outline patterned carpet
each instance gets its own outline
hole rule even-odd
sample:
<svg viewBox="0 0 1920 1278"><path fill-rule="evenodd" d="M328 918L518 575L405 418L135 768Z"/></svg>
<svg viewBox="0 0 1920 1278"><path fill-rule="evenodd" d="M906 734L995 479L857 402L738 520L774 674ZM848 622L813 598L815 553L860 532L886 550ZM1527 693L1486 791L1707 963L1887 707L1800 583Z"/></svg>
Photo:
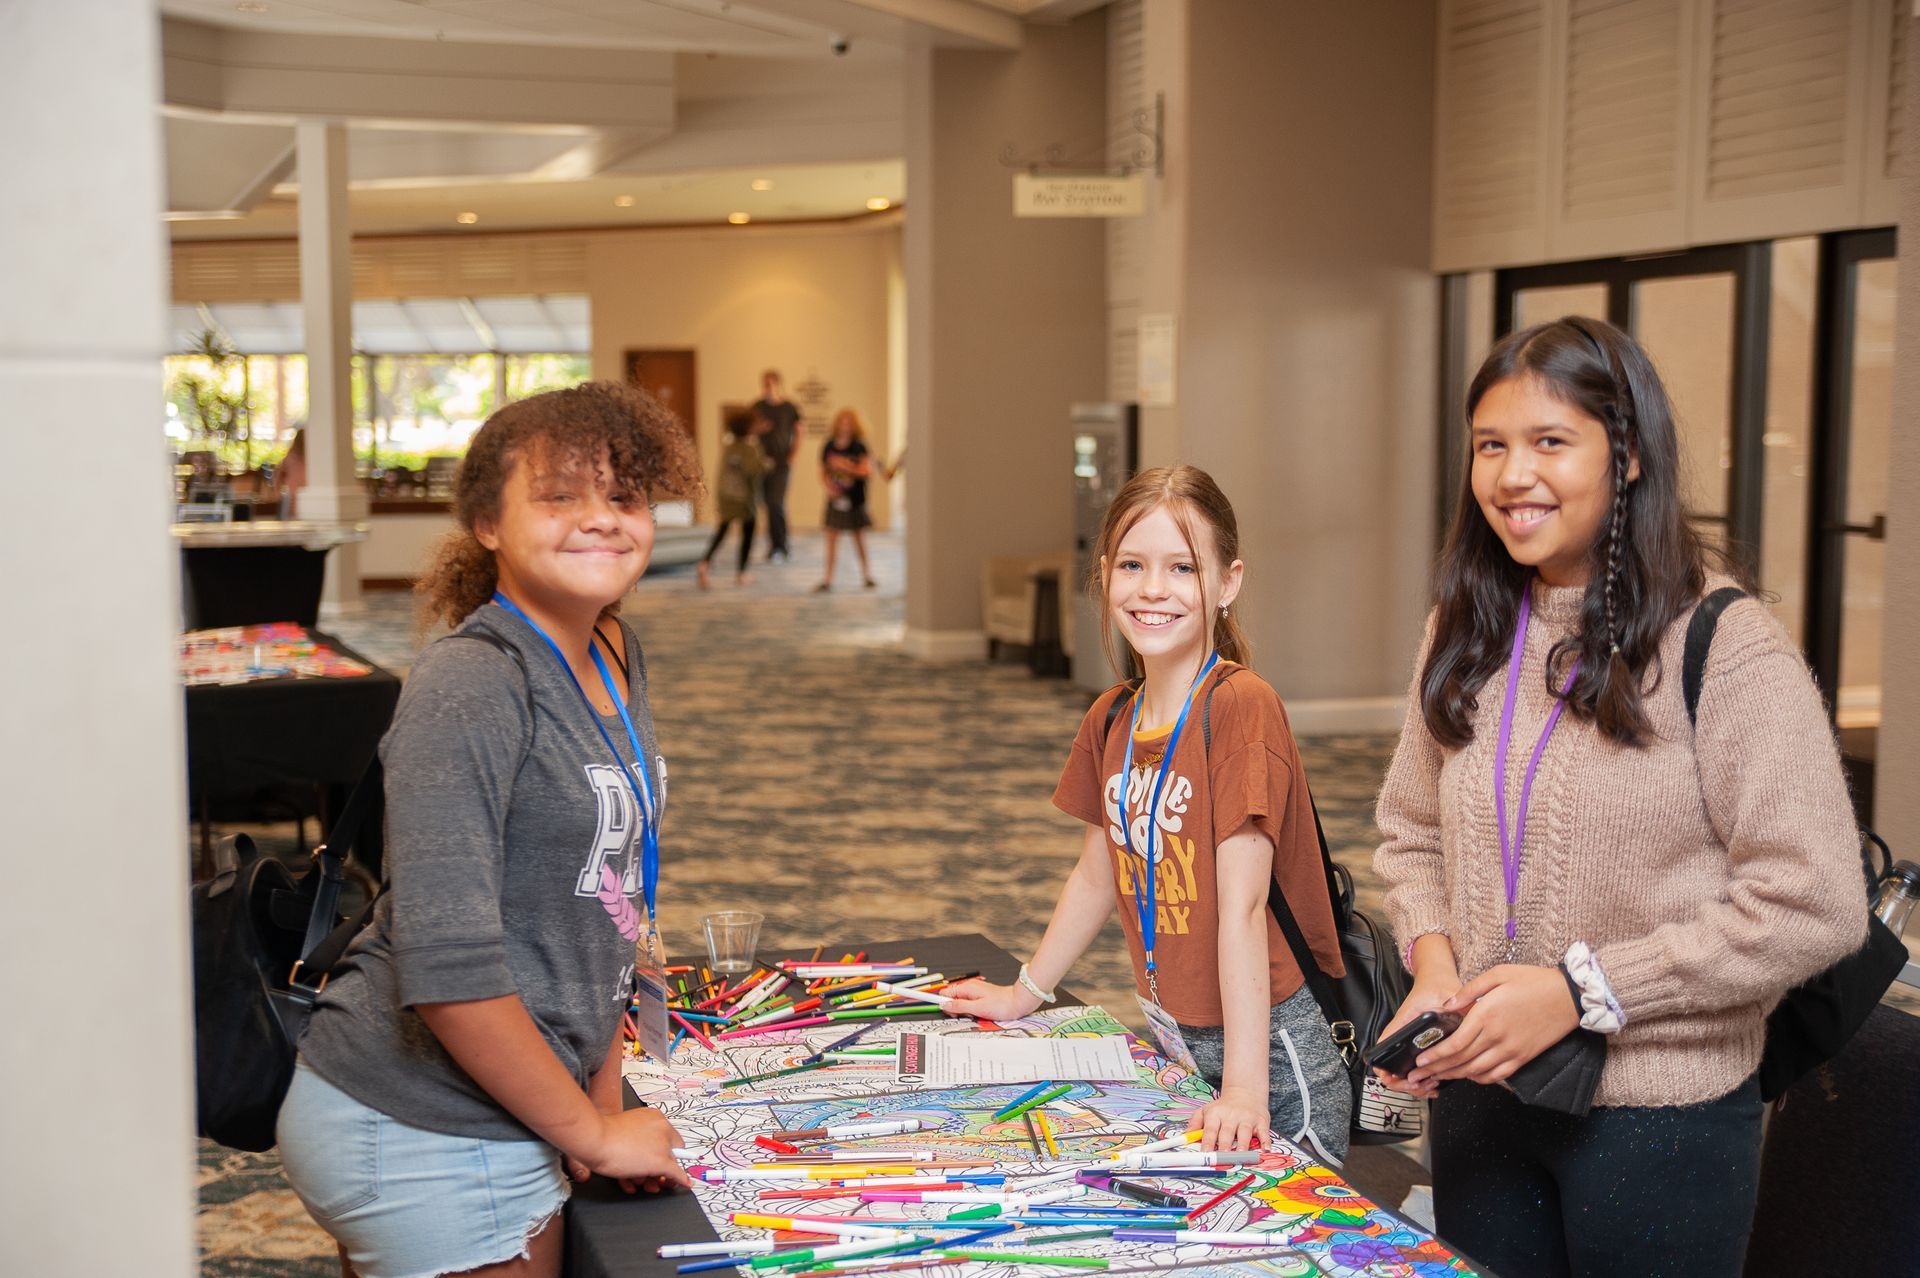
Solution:
<svg viewBox="0 0 1920 1278"><path fill-rule="evenodd" d="M801 534L793 563L758 567L752 584L737 589L726 572L703 594L685 569L645 579L625 609L647 652L655 717L670 776L660 897L662 927L672 950L699 949L701 914L745 907L765 913L764 941L777 947L829 943L839 936L979 931L1017 955L1032 952L1079 847L1080 826L1049 803L1064 755L1091 697L1066 681L1036 679L1016 663L924 666L901 653L904 554L897 537L873 536L875 591L860 591L851 557L843 556L834 593L811 594L821 570L820 538ZM275 1156L238 1154L202 1143L200 1158L202 1272L216 1278L317 1278L338 1273L332 1246L283 1183ZM1363 903L1378 899L1367 864L1375 841L1371 805L1393 743L1389 736L1314 738L1300 744L1335 854L1354 871ZM340 637L389 669L405 670L415 652L408 595L376 594L366 615L332 627ZM1075 991L1139 1028L1120 930L1111 922L1069 979ZM287 843L290 825L254 832Z"/></svg>

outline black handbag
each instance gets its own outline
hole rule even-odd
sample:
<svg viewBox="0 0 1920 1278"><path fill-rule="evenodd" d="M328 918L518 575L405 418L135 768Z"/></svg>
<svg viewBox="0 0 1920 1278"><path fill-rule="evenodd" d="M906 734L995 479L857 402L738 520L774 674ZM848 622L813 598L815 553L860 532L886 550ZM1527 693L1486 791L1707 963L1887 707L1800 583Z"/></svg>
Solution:
<svg viewBox="0 0 1920 1278"><path fill-rule="evenodd" d="M1779 1099L1798 1078L1838 1055L1863 1024L1909 960L1905 943L1873 913L1873 904L1893 865L1889 847L1876 833L1863 827L1861 845L1865 890L1866 936L1859 949L1787 993L1768 1018L1765 1049L1757 1072L1763 1101ZM1690 723L1696 719L1707 658L1720 613L1745 593L1736 587L1725 587L1711 593L1696 609L1690 623L1683 656L1683 692ZM1875 865L1874 849L1880 852L1883 865Z"/></svg>
<svg viewBox="0 0 1920 1278"><path fill-rule="evenodd" d="M376 754L321 847L313 853L318 866L297 880L280 861L259 854L247 834L227 836L216 844L214 875L191 889L198 1132L234 1149L257 1152L274 1147L276 1116L292 1079L297 1048L319 993L333 967L371 916L373 903L343 923L337 915L347 853L380 804L383 770Z"/></svg>
<svg viewBox="0 0 1920 1278"><path fill-rule="evenodd" d="M1329 1026L1332 1039L1347 1070L1353 1095L1348 1144L1389 1144L1414 1138L1422 1131L1420 1102L1385 1089L1365 1064L1362 1053L1373 1044L1411 990L1387 929L1355 906L1352 874L1332 860L1324 829L1309 791L1322 867L1345 970L1337 982L1320 968L1276 880L1270 883L1269 906L1310 991ZM1209 757L1211 742L1210 708L1214 692L1233 672L1230 668L1210 685L1203 703L1203 744ZM1127 696L1120 696L1110 705L1106 719L1109 732Z"/></svg>

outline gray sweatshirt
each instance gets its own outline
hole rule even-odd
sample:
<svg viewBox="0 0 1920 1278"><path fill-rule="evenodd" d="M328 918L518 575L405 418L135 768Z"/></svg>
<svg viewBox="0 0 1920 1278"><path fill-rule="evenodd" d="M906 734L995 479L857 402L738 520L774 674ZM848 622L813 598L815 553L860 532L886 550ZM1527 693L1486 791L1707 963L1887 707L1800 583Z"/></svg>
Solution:
<svg viewBox="0 0 1920 1278"><path fill-rule="evenodd" d="M551 1049L583 1087L604 1062L629 996L637 932L646 918L640 882L642 840L630 784L593 722L599 718L623 760L635 762L619 716L597 716L583 700L556 655L527 624L490 603L470 616L457 633L428 646L413 667L380 752L385 766L387 890L325 989L300 1050L314 1069L357 1100L414 1127L481 1139L531 1140L533 1133L491 1099L451 1058L413 1007L518 994ZM644 750L656 805L665 803L666 769L654 737L638 641L623 623L629 681L628 708ZM491 631L523 654L525 674L498 647L458 636L476 629Z"/></svg>

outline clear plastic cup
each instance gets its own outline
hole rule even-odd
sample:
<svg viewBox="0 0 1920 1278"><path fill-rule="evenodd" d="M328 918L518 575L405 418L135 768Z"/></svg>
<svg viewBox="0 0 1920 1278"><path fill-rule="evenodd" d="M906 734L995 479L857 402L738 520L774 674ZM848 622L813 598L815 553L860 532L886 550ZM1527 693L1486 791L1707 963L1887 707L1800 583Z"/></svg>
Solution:
<svg viewBox="0 0 1920 1278"><path fill-rule="evenodd" d="M718 973L738 975L751 969L759 932L764 916L758 912L733 910L706 914L702 920L711 968Z"/></svg>

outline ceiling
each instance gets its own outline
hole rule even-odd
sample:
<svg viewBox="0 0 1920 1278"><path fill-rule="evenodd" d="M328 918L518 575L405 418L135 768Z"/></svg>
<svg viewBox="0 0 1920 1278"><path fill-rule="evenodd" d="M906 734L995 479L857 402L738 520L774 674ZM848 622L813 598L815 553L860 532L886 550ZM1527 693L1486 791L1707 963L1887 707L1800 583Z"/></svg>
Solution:
<svg viewBox="0 0 1920 1278"><path fill-rule="evenodd" d="M856 217L875 199L904 202L904 53L915 42L990 49L1018 47L1025 22L1068 19L1104 0L162 0L169 232L177 240L291 236L297 233L296 122L320 118L347 125L350 218L354 234L460 233L466 225L486 230L723 223L743 212L758 222Z"/></svg>
<svg viewBox="0 0 1920 1278"><path fill-rule="evenodd" d="M610 174L572 181L503 180L449 184L396 184L362 187L349 191L351 224L356 235L726 223L732 214L745 213L755 222L824 219L866 215L871 198L902 204L905 196L905 167L898 158L861 163L759 166L661 174ZM176 240L296 236L297 188L283 185L238 219L177 220L170 223ZM472 224L457 221L463 212L476 215ZM767 190L752 189L756 181L769 185Z"/></svg>

